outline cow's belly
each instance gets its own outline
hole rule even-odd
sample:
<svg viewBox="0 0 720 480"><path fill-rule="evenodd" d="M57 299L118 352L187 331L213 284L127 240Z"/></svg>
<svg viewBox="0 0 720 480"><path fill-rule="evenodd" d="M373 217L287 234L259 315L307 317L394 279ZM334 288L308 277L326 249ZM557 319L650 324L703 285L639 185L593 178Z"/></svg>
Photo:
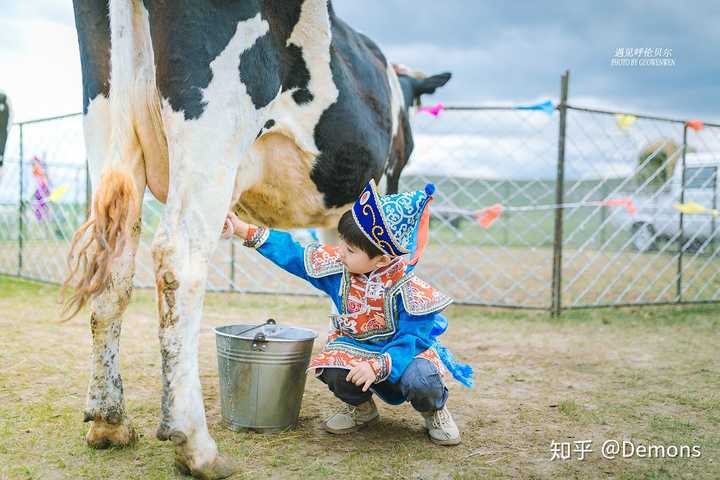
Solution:
<svg viewBox="0 0 720 480"><path fill-rule="evenodd" d="M309 176L315 161L315 155L300 149L292 139L282 133L267 133L258 139L251 148L247 159L241 163L249 168L240 168L236 185L236 197L239 192L239 200L235 202L234 209L242 219L250 222L277 228L317 227L333 228L342 214L349 206L329 209L325 207L323 196ZM252 173L253 165L260 166L258 172ZM249 182L245 175L258 177ZM249 188L242 187L251 183Z"/></svg>

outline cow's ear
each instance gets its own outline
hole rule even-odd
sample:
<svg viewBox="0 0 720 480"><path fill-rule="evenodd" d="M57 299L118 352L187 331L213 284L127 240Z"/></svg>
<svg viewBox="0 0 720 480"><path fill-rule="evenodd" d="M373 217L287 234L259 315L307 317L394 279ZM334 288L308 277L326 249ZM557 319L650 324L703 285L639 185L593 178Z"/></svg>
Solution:
<svg viewBox="0 0 720 480"><path fill-rule="evenodd" d="M446 73L437 74L417 81L415 88L415 95L418 96L424 94L430 94L434 93L436 89L444 85L450 80L451 76L451 72L444 72Z"/></svg>

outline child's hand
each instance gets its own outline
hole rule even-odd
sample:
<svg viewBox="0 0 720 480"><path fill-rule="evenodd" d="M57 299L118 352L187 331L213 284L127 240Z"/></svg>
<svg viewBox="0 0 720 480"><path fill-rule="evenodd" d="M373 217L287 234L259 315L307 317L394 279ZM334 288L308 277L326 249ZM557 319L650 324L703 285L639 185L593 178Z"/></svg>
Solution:
<svg viewBox="0 0 720 480"><path fill-rule="evenodd" d="M247 235L248 230L250 226L248 223L244 222L237 217L233 212L228 212L222 233L222 239L230 239L234 234L238 236L243 239L245 239Z"/></svg>
<svg viewBox="0 0 720 480"><path fill-rule="evenodd" d="M225 221L221 235L221 238L225 240L232 238L235 232L235 229L233 224L230 218L230 214L229 213L226 217Z"/></svg>
<svg viewBox="0 0 720 480"><path fill-rule="evenodd" d="M347 375L346 380L353 383L358 386L362 386L362 391L367 391L370 386L376 381L376 375L370 364L366 362L353 363L353 367Z"/></svg>

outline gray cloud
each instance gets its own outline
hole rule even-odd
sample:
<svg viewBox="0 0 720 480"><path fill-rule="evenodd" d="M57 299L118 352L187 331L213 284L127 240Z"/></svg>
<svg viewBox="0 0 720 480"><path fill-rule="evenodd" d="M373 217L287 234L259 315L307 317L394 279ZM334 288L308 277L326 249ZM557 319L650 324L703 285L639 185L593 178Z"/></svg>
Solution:
<svg viewBox="0 0 720 480"><path fill-rule="evenodd" d="M563 1L527 2L477 2L454 0L441 2L425 0L406 1L396 0L335 0L334 5L339 16L378 42L392 61L406 63L430 73L448 70L453 72L454 78L437 96L449 103L510 103L547 97L557 99L559 92L559 77L566 68L571 70L570 99L593 101L593 106L720 121L720 58L718 51L720 35L716 20L720 17L720 4L705 2L684 3L669 1L603 2L601 9L596 2ZM610 63L617 48L646 48L671 48L675 67L613 67Z"/></svg>
<svg viewBox="0 0 720 480"><path fill-rule="evenodd" d="M600 9L597 2L563 0L549 1L479 2L471 0L334 0L335 10L344 20L379 43L391 61L405 63L429 73L451 71L454 79L436 96L449 104L511 104L558 97L560 76L565 69L571 69L570 100L596 106L720 122L720 54L720 29L716 26L720 13L720 3L708 0L683 3L669 0L605 1ZM0 20L18 19L50 22L71 27L74 23L71 4L63 0L35 0L31 2L5 2ZM611 67L610 61L617 48L637 48L642 47L671 48L676 65L670 68L650 67ZM17 32L0 30L0 43L10 45L18 41Z"/></svg>

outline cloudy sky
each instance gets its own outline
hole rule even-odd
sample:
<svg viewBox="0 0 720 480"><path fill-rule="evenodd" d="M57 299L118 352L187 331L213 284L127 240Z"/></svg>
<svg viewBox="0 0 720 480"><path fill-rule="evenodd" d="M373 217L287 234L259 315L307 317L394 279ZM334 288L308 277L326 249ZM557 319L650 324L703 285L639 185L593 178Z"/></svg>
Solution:
<svg viewBox="0 0 720 480"><path fill-rule="evenodd" d="M595 1L516 1L512 2L459 0L431 1L422 0L361 2L347 0L335 3L338 13L354 26L378 41L392 60L409 64L430 72L448 70L454 73L453 81L442 93L443 99L453 103L489 104L522 102L533 99L558 98L559 77L566 68L571 70L570 100L603 107L715 119L720 118L720 29L717 22L720 17L720 4L709 0L689 2L659 0L605 1L600 9ZM670 48L675 67L612 67L611 60L618 48L647 48Z"/></svg>
<svg viewBox="0 0 720 480"><path fill-rule="evenodd" d="M607 1L600 10L594 1L517 1L513 2L462 0L335 0L334 4L340 17L378 42L392 61L404 63L427 72L452 71L453 80L436 98L448 104L517 104L558 97L560 75L566 68L571 70L570 97L573 102L592 106L720 121L720 28L716 25L720 14L720 4L711 0L684 2L663 0ZM0 0L0 85L14 100L17 120L74 112L81 108L81 79L71 0ZM674 67L611 67L611 60L618 48L670 48Z"/></svg>

